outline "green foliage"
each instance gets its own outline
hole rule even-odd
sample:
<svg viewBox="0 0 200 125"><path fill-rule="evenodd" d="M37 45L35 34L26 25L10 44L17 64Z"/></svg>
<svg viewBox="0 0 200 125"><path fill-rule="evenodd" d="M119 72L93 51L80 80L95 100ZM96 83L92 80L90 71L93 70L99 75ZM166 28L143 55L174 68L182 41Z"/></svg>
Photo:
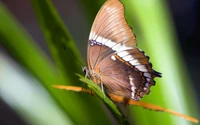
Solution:
<svg viewBox="0 0 200 125"><path fill-rule="evenodd" d="M80 81L87 83L88 87L94 92L95 92L96 95L102 100L103 100L103 101L108 107L111 111L118 121L119 123L129 125L129 123L127 119L122 114L117 107L105 94L106 93L103 93L99 86L98 86L88 79L87 79L84 77L80 75L77 75L80 77Z"/></svg>
<svg viewBox="0 0 200 125"><path fill-rule="evenodd" d="M156 79L156 86L151 88L152 92L147 97L143 97L145 101L178 111L191 116L197 116L197 104L195 99L195 95L192 91L193 87L188 84L191 82L184 63L177 41L176 34L174 30L173 24L170 13L168 9L167 3L164 1L153 0L147 1L136 0L130 1L123 0L127 11L126 16L130 25L132 26L133 30L137 37L139 49L140 48L145 51L148 56L149 56L155 70L162 73L162 79ZM167 114L163 113L151 112L143 110L141 111L139 108L135 109L131 109L137 124L143 124L147 125L158 124L166 125L187 124L196 124L183 119L171 116ZM143 116L144 120L136 120Z"/></svg>
<svg viewBox="0 0 200 125"><path fill-rule="evenodd" d="M1 2L0 5L0 42L15 60L28 72L40 81L40 84L44 86L58 106L65 113L64 117L69 117L74 124L100 125L105 124L110 124L113 122L109 118L108 113L105 112L105 108L96 97L88 96L81 93L68 92L52 88L52 84L74 85L81 86L85 81L91 89L96 92L97 96L107 105L117 120L119 124L129 124L118 109L115 104L102 93L100 88L98 87L89 80L81 76L79 81L75 73L80 73L81 70L77 61L73 59L73 57L82 61L80 54L69 32L60 18L55 8L49 0L32 0L32 4L39 23L44 35L52 57L54 62L44 53L38 45L37 46L30 36L9 12ZM123 0L126 10L126 14L128 21L133 28L137 36L139 47L143 49L150 57L155 69L163 73L163 78L155 80L157 81L156 86L151 89L152 91L149 96L143 97L146 101L179 111L188 115L197 116L197 108L192 90L192 89L189 85L190 80L187 76L184 64L178 47L176 41L175 33L173 29L169 13L165 3L153 0L147 1L136 0L130 1ZM155 125L160 124L164 125L183 124L188 125L192 123L180 118L164 113L160 113L143 109L139 107L131 107L130 110L132 121L137 124L148 125ZM101 7L98 1L90 0L86 2L81 1L87 14L89 22L92 22L96 11ZM70 56L66 51L71 52Z"/></svg>
<svg viewBox="0 0 200 125"><path fill-rule="evenodd" d="M51 61L33 41L23 28L18 23L1 3L0 10L0 17L2 17L0 23L0 33L1 43L16 60L33 75L40 80L42 85L44 85L49 92L55 100L57 104L66 114L66 116L69 116L75 124L108 124L109 122L107 116L103 110L97 99L84 98L84 96L80 94L75 93L71 93L60 91L54 88L52 88L52 84L78 84L83 85L77 80L79 79L75 76L75 72L77 73L81 71L81 70L73 58L72 60L70 55L66 54L64 47L66 47L76 58L81 59L77 49L74 43L62 22L56 12L50 1L46 0L47 1L34 0L33 3L35 9L49 47L53 57L56 64L55 66L50 63Z"/></svg>

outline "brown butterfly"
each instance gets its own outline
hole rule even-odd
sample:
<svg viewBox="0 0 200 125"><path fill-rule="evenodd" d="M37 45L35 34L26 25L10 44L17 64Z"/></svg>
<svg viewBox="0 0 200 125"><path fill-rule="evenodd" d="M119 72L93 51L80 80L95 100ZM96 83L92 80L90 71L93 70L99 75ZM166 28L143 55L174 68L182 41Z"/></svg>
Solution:
<svg viewBox="0 0 200 125"><path fill-rule="evenodd" d="M141 50L136 47L137 44L135 35L133 34L131 29L128 25L125 19L124 14L124 8L122 3L118 0L107 0L98 13L96 17L90 33L88 44L88 51L87 56L88 64L88 68L83 68L83 70L89 78L97 84L105 91L112 101L131 105L140 106L149 109L159 111L167 112L174 115L181 117L194 122L198 124L198 119L193 118L183 114L151 104L139 101L134 100L138 100L150 92L150 87L155 84L154 77L161 77L161 73L157 72L152 69L152 65L149 61L149 57ZM92 94L96 95L90 89L86 89L81 87L73 86L53 85L53 87L60 89L70 90L78 92L83 92Z"/></svg>
<svg viewBox="0 0 200 125"><path fill-rule="evenodd" d="M127 22L124 16L124 7L122 3L118 0L107 0L98 13L95 19L89 36L87 53L88 69L86 67L83 69L88 77L94 82L102 87L106 92L109 96L109 93L115 94L123 97L129 99L131 98L135 100L138 100L150 92L150 87L155 84L154 77L161 77L161 73L157 72L152 69L152 65L149 61L149 57L145 55L144 51L143 51L136 47L137 43L135 35L132 33L132 29L128 26Z"/></svg>

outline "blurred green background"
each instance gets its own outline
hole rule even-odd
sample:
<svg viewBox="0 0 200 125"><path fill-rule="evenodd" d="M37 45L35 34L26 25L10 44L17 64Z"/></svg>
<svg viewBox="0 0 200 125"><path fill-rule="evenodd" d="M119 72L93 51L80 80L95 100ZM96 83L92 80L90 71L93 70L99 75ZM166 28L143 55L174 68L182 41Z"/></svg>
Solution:
<svg viewBox="0 0 200 125"><path fill-rule="evenodd" d="M34 0L30 1L22 0L14 0L10 1L6 0L0 1L0 108L0 124L5 125L60 125L83 124L89 125L100 124L121 124L98 98L93 96L81 93L69 92L52 88L51 84L75 85L84 86L84 83L80 82L78 77L74 73L82 73L81 69L86 63L86 52L88 37L92 23L98 10L105 1L101 0L54 0L52 4L47 0ZM200 91L200 79L199 75L200 67L200 58L199 16L199 8L200 2L196 0L189 1L185 0L181 1L175 0L162 1L156 0L122 0L125 6L126 16L127 20L137 37L139 48L145 51L150 58L155 70L161 72L164 76L160 79L156 79L156 86L151 88L151 93L141 100L177 111L200 119L199 109ZM186 120L169 114L152 111L138 107L130 106L129 113L130 124L143 125L191 125L196 124ZM84 64L80 64L77 60L81 61Z"/></svg>

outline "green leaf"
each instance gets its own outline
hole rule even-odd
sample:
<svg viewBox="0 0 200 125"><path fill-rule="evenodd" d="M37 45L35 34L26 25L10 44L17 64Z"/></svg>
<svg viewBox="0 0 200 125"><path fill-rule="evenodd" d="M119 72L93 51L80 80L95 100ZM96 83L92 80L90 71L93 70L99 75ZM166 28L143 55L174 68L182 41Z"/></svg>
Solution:
<svg viewBox="0 0 200 125"><path fill-rule="evenodd" d="M66 96L65 93L63 93L56 91L53 87L52 89L51 84L55 83L59 83L61 82L58 78L55 67L52 65L51 61L42 51L35 43L31 38L30 36L24 29L15 19L5 7L1 2L0 4L0 15L1 19L0 24L0 41L3 46L12 57L16 59L17 62L21 64L21 66L34 76L40 81L42 85L44 85L54 99L60 107L61 109L65 110L66 116L67 117L66 107L65 105L69 104L63 99L67 97Z"/></svg>
<svg viewBox="0 0 200 125"><path fill-rule="evenodd" d="M59 77L62 81L62 82L57 84L77 85L81 86L83 84L78 81L78 79L76 75L75 77L75 73L80 73L81 69L78 60L82 61L81 57L78 50L64 24L58 15L57 12L50 1L48 0L32 0L32 3L37 17L44 34L51 53L54 60L58 69ZM65 105L68 115L72 118L76 125L77 124L108 124L109 122L107 116L104 111L98 100L96 99L87 98L83 95L75 93L72 93L66 92L66 97L63 99L69 104ZM73 59L76 58L77 60ZM59 91L61 90L56 90Z"/></svg>
<svg viewBox="0 0 200 125"><path fill-rule="evenodd" d="M156 79L156 86L151 88L151 93L147 96L142 99L145 101L186 114L192 116L198 116L196 111L198 111L194 94L192 88L189 83L191 82L186 70L181 52L177 42L176 34L174 30L173 24L169 10L165 1L153 0L144 1L138 0L129 1L123 0L124 5L125 3L126 15L129 23L132 27L135 34L136 34L139 47L140 48L145 51L148 56L149 56L155 70L161 72L163 77L159 79ZM137 124L149 125L156 124L168 125L175 124L182 124L189 125L193 123L184 119L164 113L159 113L141 109L142 108L132 108L132 113ZM141 116L146 120L141 120Z"/></svg>
<svg viewBox="0 0 200 125"><path fill-rule="evenodd" d="M107 105L114 115L119 122L119 123L128 125L129 123L126 118L122 115L118 108L105 94L100 88L99 86L98 86L90 80L85 78L86 77L80 76L82 75L77 74L80 78L81 81L87 83L88 87L94 92L95 92L96 95Z"/></svg>
<svg viewBox="0 0 200 125"><path fill-rule="evenodd" d="M55 29L54 33L62 34L66 35L66 32L63 32L63 25L60 27L56 25L55 26L50 22L55 20L49 20L51 16L46 13L49 16L44 16L45 20L48 20L48 24L52 24L52 28L48 27L47 29L52 29L44 31L47 38L52 39L59 42L49 45L51 50L54 55L55 62L58 66L54 66L51 61L35 43L30 36L8 11L1 3L0 6L0 15L1 19L0 24L0 39L1 43L8 52L29 72L35 76L39 81L40 79L42 86L43 84L52 96L52 98L56 101L58 106L66 113L66 117L70 116L70 117L75 124L109 124L110 122L107 117L102 107L99 102L96 98L87 98L86 96L74 93L68 93L64 91L60 91L56 89L51 87L53 83L54 84L76 84L80 83L77 77L75 77L75 72L80 72L81 70L77 64L77 62L73 61L66 56L66 51L62 48L66 47L69 50L73 52L74 55L78 58L80 57L76 48L74 48L73 43L69 43L64 40L69 40L69 37L64 37L56 36L56 34L49 34ZM65 59L65 63L59 60ZM44 7L44 4L43 9L47 9L49 7ZM61 46L66 43L68 45ZM64 52L64 56L61 56ZM54 24L61 23L58 22Z"/></svg>

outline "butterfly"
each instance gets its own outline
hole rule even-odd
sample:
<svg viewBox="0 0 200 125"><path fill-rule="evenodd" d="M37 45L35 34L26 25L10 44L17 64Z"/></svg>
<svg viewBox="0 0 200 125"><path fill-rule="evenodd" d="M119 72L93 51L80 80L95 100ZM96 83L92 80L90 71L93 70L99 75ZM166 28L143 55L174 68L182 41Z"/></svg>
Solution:
<svg viewBox="0 0 200 125"><path fill-rule="evenodd" d="M89 37L88 44L87 54L88 68L84 67L84 71L89 78L95 83L103 88L108 95L110 93L118 95L128 99L140 100L143 96L149 94L151 86L155 85L154 77L161 77L161 73L158 72L152 69L152 65L149 60L149 57L141 49L137 48L137 44L136 37L132 32L132 30L127 23L124 13L124 7L122 3L118 0L107 0L101 8L98 13L93 23Z"/></svg>
<svg viewBox="0 0 200 125"><path fill-rule="evenodd" d="M105 4L102 6L95 19L89 36L87 53L88 67L84 67L83 70L85 73L91 80L102 88L110 98L112 101L131 105L140 106L149 109L157 111L161 111L165 112L184 118L193 122L198 123L198 119L193 118L183 114L151 104L139 101L143 96L149 94L151 86L155 85L154 77L161 77L161 73L158 72L152 69L152 65L149 60L149 57L141 50L137 47L137 43L136 38L131 29L128 25L124 16L124 7L120 0L107 0ZM54 89L55 88L74 91L79 92L83 92L95 95L90 89L74 86L57 85L53 85Z"/></svg>

